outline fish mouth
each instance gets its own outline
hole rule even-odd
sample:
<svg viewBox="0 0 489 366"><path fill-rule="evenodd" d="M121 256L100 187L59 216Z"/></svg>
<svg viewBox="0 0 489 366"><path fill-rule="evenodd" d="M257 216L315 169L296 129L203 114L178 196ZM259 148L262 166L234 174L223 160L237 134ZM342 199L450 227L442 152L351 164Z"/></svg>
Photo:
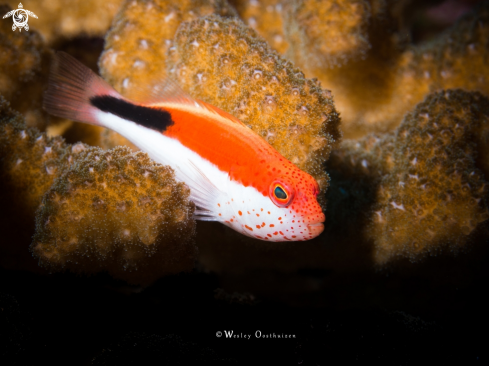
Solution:
<svg viewBox="0 0 489 366"><path fill-rule="evenodd" d="M307 226L311 234L312 234L315 236L317 236L323 232L324 228L324 224L322 223L314 223L312 224L308 224Z"/></svg>

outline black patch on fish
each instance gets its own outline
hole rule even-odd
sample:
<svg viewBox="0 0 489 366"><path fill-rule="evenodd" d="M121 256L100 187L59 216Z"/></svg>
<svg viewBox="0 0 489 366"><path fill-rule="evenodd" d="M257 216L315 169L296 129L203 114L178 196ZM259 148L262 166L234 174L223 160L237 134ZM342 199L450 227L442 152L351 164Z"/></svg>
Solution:
<svg viewBox="0 0 489 366"><path fill-rule="evenodd" d="M136 123L142 126L161 132L165 132L167 128L173 125L174 123L169 112L162 109L136 105L121 99L107 95L103 95L99 96L90 97L90 104L95 107L104 112L110 113L122 118Z"/></svg>

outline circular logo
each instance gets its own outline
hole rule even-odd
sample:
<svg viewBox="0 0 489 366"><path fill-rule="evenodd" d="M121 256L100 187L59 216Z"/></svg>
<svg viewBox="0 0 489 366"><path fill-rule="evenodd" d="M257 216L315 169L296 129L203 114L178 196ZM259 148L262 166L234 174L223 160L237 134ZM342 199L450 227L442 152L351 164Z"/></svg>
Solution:
<svg viewBox="0 0 489 366"><path fill-rule="evenodd" d="M223 336L222 335L222 333L223 332L220 331L216 332L216 336L219 337Z"/></svg>
<svg viewBox="0 0 489 366"><path fill-rule="evenodd" d="M13 21L15 26L19 28L22 28L26 26L28 21L28 13L23 9L18 9L14 11L13 16Z"/></svg>

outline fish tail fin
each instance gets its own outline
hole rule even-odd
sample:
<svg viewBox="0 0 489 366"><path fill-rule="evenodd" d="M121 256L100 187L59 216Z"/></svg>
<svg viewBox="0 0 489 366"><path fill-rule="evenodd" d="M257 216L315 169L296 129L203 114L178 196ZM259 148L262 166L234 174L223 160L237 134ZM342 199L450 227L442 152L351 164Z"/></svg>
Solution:
<svg viewBox="0 0 489 366"><path fill-rule="evenodd" d="M103 122L98 120L95 112L99 110L90 104L90 98L97 96L106 95L122 98L109 84L87 67L68 54L63 52L57 52L54 57L51 67L47 90L44 92L43 108L49 113L56 116L76 121L82 122L99 126L103 126Z"/></svg>

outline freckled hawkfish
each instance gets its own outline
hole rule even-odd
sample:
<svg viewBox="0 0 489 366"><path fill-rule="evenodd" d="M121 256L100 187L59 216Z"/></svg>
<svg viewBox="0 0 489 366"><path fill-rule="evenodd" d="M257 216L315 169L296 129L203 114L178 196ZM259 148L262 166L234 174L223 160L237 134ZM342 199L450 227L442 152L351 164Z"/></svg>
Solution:
<svg viewBox="0 0 489 366"><path fill-rule="evenodd" d="M136 102L124 98L99 76L66 53L58 52L55 56L51 70L48 88L44 97L44 109L52 115L108 128L122 135L150 156L155 161L173 168L177 179L186 183L191 191L191 199L196 204L195 219L207 221L218 221L243 234L258 239L272 241L300 241L312 239L322 233L325 217L317 201L319 186L313 177L302 171L284 157L262 138L232 115L202 101L191 98L173 81L167 79L157 91L142 93Z"/></svg>

